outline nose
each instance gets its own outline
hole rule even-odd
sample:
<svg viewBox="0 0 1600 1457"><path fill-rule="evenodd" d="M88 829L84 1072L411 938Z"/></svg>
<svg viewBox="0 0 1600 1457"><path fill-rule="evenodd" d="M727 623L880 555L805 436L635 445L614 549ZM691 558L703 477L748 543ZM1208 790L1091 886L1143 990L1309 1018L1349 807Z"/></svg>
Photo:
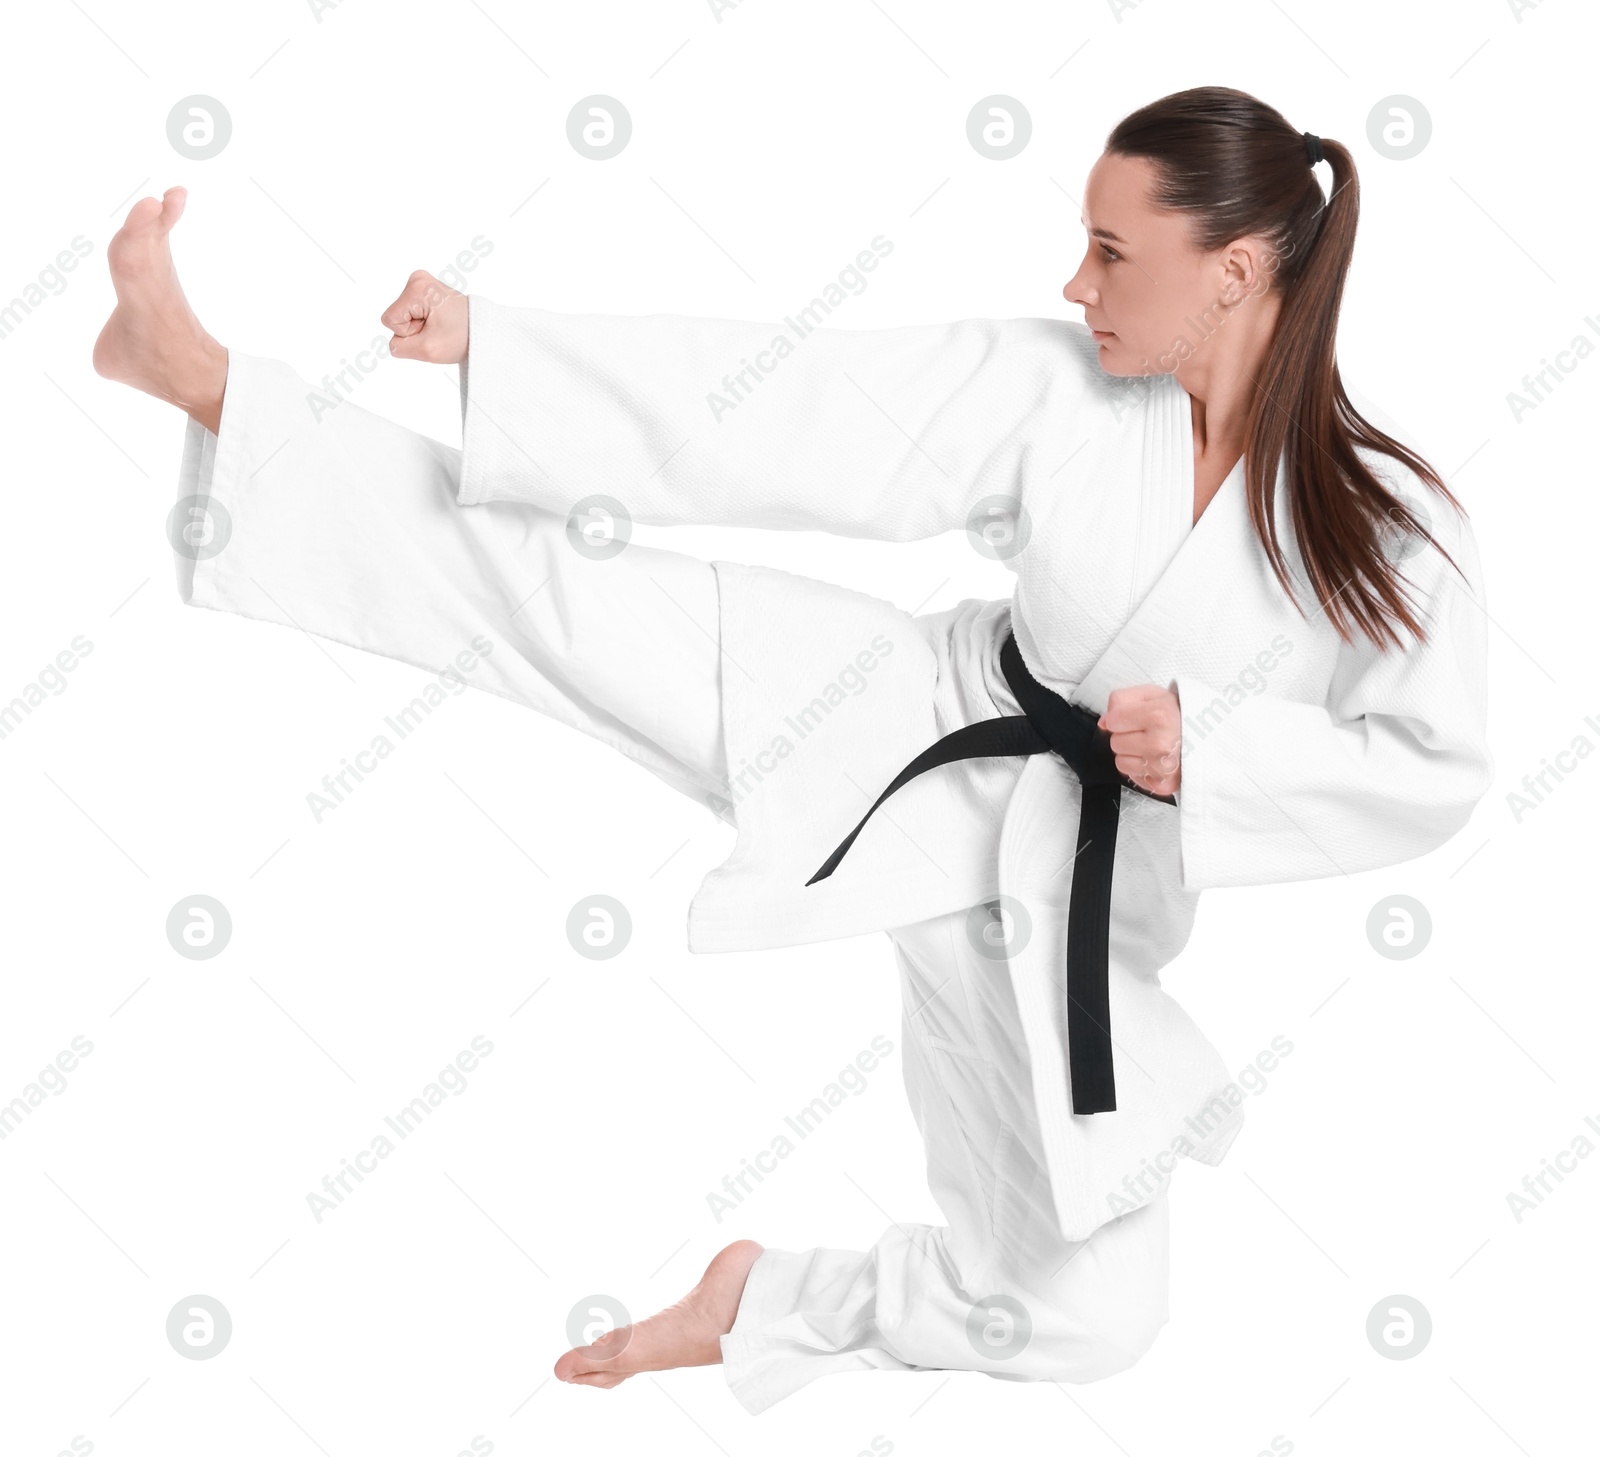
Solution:
<svg viewBox="0 0 1600 1457"><path fill-rule="evenodd" d="M1098 291L1084 276L1084 269L1081 267L1063 287L1063 296L1069 302L1085 307L1098 306Z"/></svg>

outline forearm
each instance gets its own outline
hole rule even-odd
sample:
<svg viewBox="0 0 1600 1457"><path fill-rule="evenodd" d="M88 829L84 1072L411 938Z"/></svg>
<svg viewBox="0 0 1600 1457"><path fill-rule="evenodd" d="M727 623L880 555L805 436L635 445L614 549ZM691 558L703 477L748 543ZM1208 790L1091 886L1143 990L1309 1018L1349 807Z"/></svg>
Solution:
<svg viewBox="0 0 1600 1457"><path fill-rule="evenodd" d="M1355 723L1333 724L1326 710L1316 705L1257 700L1241 707L1204 739L1188 738L1178 796L1184 884L1187 889L1285 882L1361 872L1403 862L1433 851L1461 830L1492 781L1492 758L1476 727L1458 720L1459 732L1431 746L1420 743L1405 721L1375 714ZM1202 684L1180 678L1180 692L1199 705L1207 698Z"/></svg>
<svg viewBox="0 0 1600 1457"><path fill-rule="evenodd" d="M474 297L463 386L464 432L461 504L513 499L563 514L585 496L608 495L645 524L721 523L910 540L961 526L984 495L1019 494L1022 474L1041 433L1061 434L1065 411L1053 410L1052 325L1044 320L973 320L865 331L808 328L799 318L773 324L664 315L625 317L508 308Z"/></svg>
<svg viewBox="0 0 1600 1457"><path fill-rule="evenodd" d="M1182 778L1179 800L1185 888L1287 881L1358 872L1396 864L1432 851L1461 829L1493 781L1493 759L1487 739L1487 645L1475 543L1463 526L1450 547L1469 579L1460 583L1433 553L1419 568L1421 595L1427 606L1427 641L1383 652L1364 640L1342 649L1326 703L1297 702L1260 695L1236 702L1198 678L1179 676L1177 684L1183 719Z"/></svg>

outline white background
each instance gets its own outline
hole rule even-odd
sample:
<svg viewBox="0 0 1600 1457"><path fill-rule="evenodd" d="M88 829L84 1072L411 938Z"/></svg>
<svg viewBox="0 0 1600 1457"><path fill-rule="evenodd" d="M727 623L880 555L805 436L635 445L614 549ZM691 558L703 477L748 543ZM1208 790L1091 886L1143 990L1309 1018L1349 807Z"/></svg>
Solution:
<svg viewBox="0 0 1600 1457"><path fill-rule="evenodd" d="M7 440L0 701L10 701L81 633L94 650L0 746L5 902L0 1101L82 1035L94 1051L0 1146L0 1448L10 1457L95 1453L452 1457L481 1436L498 1452L858 1453L879 1436L904 1455L1032 1447L1083 1454L1312 1454L1592 1450L1600 1157L1588 1158L1518 1223L1505 1196L1596 1121L1593 755L1518 823L1506 795L1579 736L1600 745L1593 567L1595 357L1518 422L1505 397L1600 314L1593 259L1593 15L1576 3L1191 3L951 4L748 0L718 18L703 0L548 7L503 1L202 4L51 1L7 14L4 115L11 199L0 247L0 300L19 294L80 233L94 252L0 343ZM565 310L775 319L804 304L879 232L895 250L834 321L857 328L975 316L1078 316L1059 294L1083 247L1076 198L1106 131L1138 103L1201 82L1243 86L1356 152L1366 196L1340 351L1347 377L1414 434L1471 510L1487 571L1497 783L1460 837L1427 860L1353 879L1211 893L1168 984L1237 1068L1283 1034L1293 1042L1224 1166L1175 1176L1172 1322L1136 1369L1088 1388L933 1374L828 1378L752 1420L710 1368L635 1379L609 1393L549 1381L573 1303L598 1291L643 1314L677 1298L728 1239L864 1248L892 1218L936 1220L899 1081L899 1010L885 937L756 954L690 957L684 908L733 833L631 762L489 694L456 698L320 826L304 797L421 687L425 673L279 628L180 607L165 532L184 425L177 412L94 376L89 349L111 303L104 246L133 197L182 181L192 192L175 251L192 302L218 339L320 378L366 345L411 268L438 269L480 233L494 244L470 285L493 299ZM909 547L713 529L639 533L655 545L785 566L929 610L1010 587L958 534ZM319 1225L305 1197L479 1033L495 1044L469 1084ZM880 1032L897 1047L866 1087L720 1224L705 1198ZM358 391L359 405L456 442L455 372L385 360ZM615 962L583 961L564 938L568 908L597 891L629 905L635 940ZM1367 911L1391 892L1425 902L1435 937L1415 961L1384 961L1365 940ZM1012 162L981 159L964 135L971 105L997 91L1025 102L1035 134ZM235 1333L215 1360L180 1360L163 1333L174 1302L199 1291L228 1307ZM572 104L596 91L622 99L636 131L614 161L580 158L564 133ZM198 892L229 907L234 939L214 961L185 961L166 942L168 910ZM167 112L193 92L223 101L235 133L215 160L185 160L166 141ZM1369 1309L1398 1292L1428 1307L1434 1336L1416 1359L1382 1360L1364 1335ZM1423 101L1435 131L1419 157L1392 162L1367 142L1368 112L1395 92Z"/></svg>

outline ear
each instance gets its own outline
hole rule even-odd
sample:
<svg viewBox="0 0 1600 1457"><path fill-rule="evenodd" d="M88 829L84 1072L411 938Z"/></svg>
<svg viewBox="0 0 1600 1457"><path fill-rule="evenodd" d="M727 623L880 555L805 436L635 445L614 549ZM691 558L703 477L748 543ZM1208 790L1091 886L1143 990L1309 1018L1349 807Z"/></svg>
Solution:
<svg viewBox="0 0 1600 1457"><path fill-rule="evenodd" d="M1221 251L1220 261L1222 274L1221 295L1226 305L1236 306L1246 298L1264 292L1270 285L1276 262L1276 255L1264 238L1250 236L1235 240Z"/></svg>

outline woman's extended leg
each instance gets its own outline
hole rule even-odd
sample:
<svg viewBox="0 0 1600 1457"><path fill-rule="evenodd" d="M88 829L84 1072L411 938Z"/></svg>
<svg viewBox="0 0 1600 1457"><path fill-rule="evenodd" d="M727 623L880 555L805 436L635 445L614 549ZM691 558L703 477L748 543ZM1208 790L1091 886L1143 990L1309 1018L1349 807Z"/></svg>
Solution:
<svg viewBox="0 0 1600 1457"><path fill-rule="evenodd" d="M192 416L171 529L185 601L291 626L441 673L531 706L607 742L721 815L727 780L721 726L718 601L715 569L695 557L633 545L599 559L561 517L518 505L457 506L459 452L311 387L286 364L224 349L204 331L185 299L172 264L167 235L183 210L183 192L174 188L161 203L143 198L108 249L119 304L95 346L96 369L185 409Z"/></svg>

